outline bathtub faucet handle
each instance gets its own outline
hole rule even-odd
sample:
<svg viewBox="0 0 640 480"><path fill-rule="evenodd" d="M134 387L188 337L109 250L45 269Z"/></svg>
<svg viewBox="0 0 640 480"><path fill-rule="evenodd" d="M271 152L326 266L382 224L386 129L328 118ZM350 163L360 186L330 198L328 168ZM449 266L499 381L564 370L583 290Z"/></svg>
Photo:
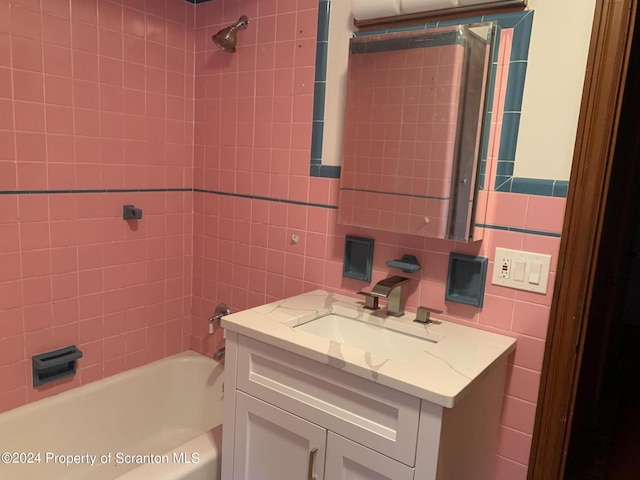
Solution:
<svg viewBox="0 0 640 480"><path fill-rule="evenodd" d="M216 307L213 315L208 319L209 325L209 334L213 334L214 330L214 324L220 325L220 321L222 317L231 314L229 307L223 303L219 303Z"/></svg>

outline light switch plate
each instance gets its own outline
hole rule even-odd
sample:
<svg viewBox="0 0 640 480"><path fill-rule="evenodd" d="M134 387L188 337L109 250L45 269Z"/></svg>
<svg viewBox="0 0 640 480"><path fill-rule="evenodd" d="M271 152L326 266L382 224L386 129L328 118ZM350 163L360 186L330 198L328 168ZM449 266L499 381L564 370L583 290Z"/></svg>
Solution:
<svg viewBox="0 0 640 480"><path fill-rule="evenodd" d="M494 266L491 283L497 285L522 290L545 294L547 293L548 282L551 259L550 255L506 249L502 248L496 248ZM510 274L505 277L504 266L509 265ZM524 264L524 271L522 272L522 264Z"/></svg>

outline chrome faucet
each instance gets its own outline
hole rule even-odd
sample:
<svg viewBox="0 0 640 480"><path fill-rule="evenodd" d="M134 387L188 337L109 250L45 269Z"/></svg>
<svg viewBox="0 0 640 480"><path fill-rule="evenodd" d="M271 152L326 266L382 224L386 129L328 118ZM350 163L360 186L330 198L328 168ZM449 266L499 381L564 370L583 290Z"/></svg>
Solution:
<svg viewBox="0 0 640 480"><path fill-rule="evenodd" d="M398 276L392 276L378 282L374 287L371 292L359 292L357 293L365 296L365 304L364 308L375 310L379 309L378 301L380 297L387 299L387 314L397 317L404 315L404 306L406 298L406 292L402 287L403 284L409 281L409 278Z"/></svg>
<svg viewBox="0 0 640 480"><path fill-rule="evenodd" d="M223 303L219 303L216 307L213 315L208 319L209 327L209 334L214 334L214 325L220 326L221 318L228 315L231 313L229 307ZM225 346L217 350L213 355L213 359L217 361L221 361L225 355Z"/></svg>

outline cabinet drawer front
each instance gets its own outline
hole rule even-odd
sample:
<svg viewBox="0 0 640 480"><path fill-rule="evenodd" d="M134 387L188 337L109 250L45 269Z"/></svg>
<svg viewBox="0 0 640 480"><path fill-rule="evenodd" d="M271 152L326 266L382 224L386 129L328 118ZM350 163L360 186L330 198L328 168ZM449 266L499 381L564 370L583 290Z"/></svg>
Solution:
<svg viewBox="0 0 640 480"><path fill-rule="evenodd" d="M419 419L420 399L331 367L246 337L239 337L237 388L244 391L366 446L411 466L415 466L415 452Z"/></svg>

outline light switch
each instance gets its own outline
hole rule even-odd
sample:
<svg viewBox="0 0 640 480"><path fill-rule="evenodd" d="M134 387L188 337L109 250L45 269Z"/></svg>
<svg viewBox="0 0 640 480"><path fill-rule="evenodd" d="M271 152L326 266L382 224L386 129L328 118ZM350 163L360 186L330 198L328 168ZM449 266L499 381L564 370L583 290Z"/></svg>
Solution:
<svg viewBox="0 0 640 480"><path fill-rule="evenodd" d="M522 261L515 261L513 272L514 272L514 281L520 282L524 282L525 278L525 276L526 262Z"/></svg>
<svg viewBox="0 0 640 480"><path fill-rule="evenodd" d="M538 262L532 262L529 277L529 283L536 285L540 284L541 269L542 265Z"/></svg>
<svg viewBox="0 0 640 480"><path fill-rule="evenodd" d="M494 265L492 276L491 283L495 285L538 293L547 294L548 281L550 270L551 256L546 254L541 254L530 252L512 250L498 247L495 252Z"/></svg>

